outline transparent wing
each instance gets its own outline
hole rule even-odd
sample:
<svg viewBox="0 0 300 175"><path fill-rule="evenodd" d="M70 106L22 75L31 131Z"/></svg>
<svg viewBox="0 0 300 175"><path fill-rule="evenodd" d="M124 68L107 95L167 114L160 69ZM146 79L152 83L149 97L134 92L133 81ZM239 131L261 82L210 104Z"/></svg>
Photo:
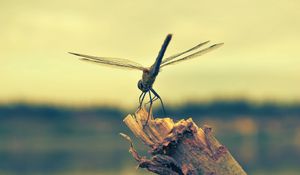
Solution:
<svg viewBox="0 0 300 175"><path fill-rule="evenodd" d="M160 68L161 67L162 67L173 64L186 60L188 60L202 55L213 50L218 48L224 44L222 43L218 43L220 44L215 44L207 48L206 48L194 53L179 59L167 62L165 64L161 64Z"/></svg>
<svg viewBox="0 0 300 175"><path fill-rule="evenodd" d="M116 58L104 57L99 57L87 55L77 53L69 52L71 54L81 57L81 60L84 61L100 64L105 65L112 66L120 68L134 69L139 70L143 70L147 69L141 65L140 64L133 61L131 61L127 59Z"/></svg>
<svg viewBox="0 0 300 175"><path fill-rule="evenodd" d="M202 46L208 43L209 43L209 41L205 41L205 42L199 44L183 52L175 54L171 56L164 59L161 64L163 64L172 60L182 55L197 49Z"/></svg>

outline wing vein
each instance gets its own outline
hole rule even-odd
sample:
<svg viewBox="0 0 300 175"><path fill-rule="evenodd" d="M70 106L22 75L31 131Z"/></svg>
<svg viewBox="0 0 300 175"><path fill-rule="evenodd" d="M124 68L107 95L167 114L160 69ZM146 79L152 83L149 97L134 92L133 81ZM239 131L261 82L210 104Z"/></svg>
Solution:
<svg viewBox="0 0 300 175"><path fill-rule="evenodd" d="M210 42L209 41L205 41L205 42L199 44L185 51L175 54L164 59L161 64L163 64L172 60L182 55L197 49L206 44Z"/></svg>
<svg viewBox="0 0 300 175"><path fill-rule="evenodd" d="M140 64L130 60L121 58L117 58L103 57L99 57L82 54L70 52L68 53L81 57L80 60L96 63L104 65L112 66L122 68L134 69L139 70L143 70L147 69L144 67Z"/></svg>
<svg viewBox="0 0 300 175"><path fill-rule="evenodd" d="M187 60L200 56L217 48L218 48L224 44L222 43L218 43L220 44L215 44L211 46L201 50L189 55L179 59L167 62L161 65L161 67L162 67L173 64L186 60Z"/></svg>

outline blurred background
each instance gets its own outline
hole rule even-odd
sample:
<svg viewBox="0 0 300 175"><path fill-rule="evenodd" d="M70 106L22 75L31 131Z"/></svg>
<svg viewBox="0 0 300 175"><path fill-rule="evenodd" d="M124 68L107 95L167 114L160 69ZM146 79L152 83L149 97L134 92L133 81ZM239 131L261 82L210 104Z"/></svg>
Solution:
<svg viewBox="0 0 300 175"><path fill-rule="evenodd" d="M299 43L300 39L299 1L293 0L261 1L257 0L207 1L192 0L183 2L178 0L168 1L146 0L120 1L46 0L10 1L0 0L0 86L0 174L8 175L23 174L21 175L50 174L66 175L83 174L91 175L98 174L118 175L147 174L145 170L136 170L136 163L128 152L128 143L117 134L121 132L131 134L121 120L128 114L136 111L140 92L137 87L137 82L141 77L142 72L116 69L85 63L66 53L70 51L100 56L127 58L147 66L152 65L166 35L173 32L173 38L166 52L166 56L188 49L201 42L209 40L213 43L225 42L223 47L200 57L177 65L165 67L157 78L154 87L164 100L168 115L176 119L192 117L201 126L207 124L213 127L215 135L227 147L249 174L298 174L300 158L300 63ZM141 154L147 155L146 148L135 138L136 146ZM155 116L162 116L159 104L157 102Z"/></svg>

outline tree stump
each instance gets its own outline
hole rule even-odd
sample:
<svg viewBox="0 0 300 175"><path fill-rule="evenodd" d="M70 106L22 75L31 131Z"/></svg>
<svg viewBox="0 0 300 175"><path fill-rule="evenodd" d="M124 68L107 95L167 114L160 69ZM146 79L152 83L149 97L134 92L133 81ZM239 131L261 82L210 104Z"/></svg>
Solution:
<svg viewBox="0 0 300 175"><path fill-rule="evenodd" d="M129 151L137 162L140 168L145 168L151 172L162 175L232 175L246 175L246 173L238 163L232 156L226 147L220 144L212 134L212 129L206 125L201 130L193 121L191 118L185 120L183 119L175 123L169 118L160 118L152 119L152 113L151 117L145 126L148 116L147 109L143 108L132 115L128 115L124 120L125 123L134 134L137 137L142 140L144 144L150 147L149 153L153 156L149 159L140 156L134 148L131 139L126 135L121 133L121 135L130 141L131 145Z"/></svg>

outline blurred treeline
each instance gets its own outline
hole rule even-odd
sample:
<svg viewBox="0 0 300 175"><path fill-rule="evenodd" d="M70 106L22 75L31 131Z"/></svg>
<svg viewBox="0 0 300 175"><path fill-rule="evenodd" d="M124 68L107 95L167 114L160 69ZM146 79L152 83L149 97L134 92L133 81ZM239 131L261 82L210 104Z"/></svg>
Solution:
<svg viewBox="0 0 300 175"><path fill-rule="evenodd" d="M132 136L128 129L124 126L122 120L128 113L132 113L135 109L131 111L112 107L92 107L76 108L45 105L13 104L1 104L0 109L0 174L145 174L145 171L135 169L136 164L128 152L128 143L117 134L121 131ZM212 126L217 137L231 152L234 156L250 174L295 174L299 173L300 153L300 103L286 104L268 102L262 103L252 103L245 101L224 101L219 101L191 103L179 106L167 107L167 114L176 120L191 117L201 126L205 124ZM139 141L134 140L141 153L146 155L146 149ZM154 113L161 117L161 110L159 109Z"/></svg>

